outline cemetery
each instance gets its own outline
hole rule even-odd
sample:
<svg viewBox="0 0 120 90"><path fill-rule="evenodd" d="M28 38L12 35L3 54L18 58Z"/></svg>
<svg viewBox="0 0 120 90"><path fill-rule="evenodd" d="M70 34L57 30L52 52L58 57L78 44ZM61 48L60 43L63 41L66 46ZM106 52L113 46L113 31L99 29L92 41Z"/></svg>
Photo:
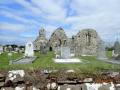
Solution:
<svg viewBox="0 0 120 90"><path fill-rule="evenodd" d="M0 0L0 90L120 90L120 24L120 0Z"/></svg>
<svg viewBox="0 0 120 90"><path fill-rule="evenodd" d="M98 68L105 69L119 69L119 63L120 63L118 59L119 58L120 50L119 51L120 46L118 41L115 42L113 51L107 51L106 52L104 43L101 39L96 31L92 29L84 29L77 33L77 35L71 38L68 38L63 29L59 27L52 33L50 39L48 40L47 41L46 36L45 29L42 27L39 32L39 35L35 41L33 42L30 41L25 44L25 47L20 48L14 45L15 46L9 46L11 45L5 46L1 46L1 52L0 59L1 57L1 62L3 62L7 63L5 65L10 68L14 67L18 68L20 67L24 68L24 64L27 64L25 65L28 69L31 67L35 68L33 69L40 68L52 67L55 68L65 68L63 67L70 68L76 68L74 69L80 68L83 66L87 68L89 66L93 66L94 69ZM2 61L2 59L7 59L5 60ZM113 60L114 62L111 61Z"/></svg>
<svg viewBox="0 0 120 90"><path fill-rule="evenodd" d="M39 32L39 36L33 42L31 41L26 42L24 47L21 48L14 45L0 46L0 89L3 90L57 90L120 90L120 46L119 41L115 42L113 47L114 47L112 51L109 51L105 49L105 45L103 41L101 39L96 31L92 29L84 29L80 31L77 35L69 39L62 28L58 28L54 31L49 40L46 39L45 29L41 28Z"/></svg>

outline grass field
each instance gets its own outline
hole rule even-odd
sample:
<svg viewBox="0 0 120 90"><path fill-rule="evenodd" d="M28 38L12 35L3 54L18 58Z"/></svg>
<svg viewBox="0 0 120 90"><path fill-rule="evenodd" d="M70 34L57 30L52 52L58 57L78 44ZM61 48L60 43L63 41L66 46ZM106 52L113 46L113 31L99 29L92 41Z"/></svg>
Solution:
<svg viewBox="0 0 120 90"><path fill-rule="evenodd" d="M97 59L93 56L78 57L80 58L84 61L83 62L89 61L89 63L84 64L80 63L74 64L57 64L53 62L53 59L55 56L53 52L47 52L49 53L45 55L38 53L40 52L36 52L35 54L37 57L37 59L33 62L35 63L23 65L9 65L9 60L10 58L8 58L7 53L2 53L4 54L0 55L0 69L4 70L19 69L24 69L26 70L31 69L29 70L34 69L52 69L50 68L55 69L61 69L65 68L70 69L75 69L80 71L81 72L85 72L94 73L92 72L96 73L101 71L102 70L120 70L120 66L119 65L109 64L99 60L95 60ZM14 60L23 56L23 54L18 53L14 53L12 57L11 58L13 60ZM107 55L110 59L111 55L111 52L107 52Z"/></svg>

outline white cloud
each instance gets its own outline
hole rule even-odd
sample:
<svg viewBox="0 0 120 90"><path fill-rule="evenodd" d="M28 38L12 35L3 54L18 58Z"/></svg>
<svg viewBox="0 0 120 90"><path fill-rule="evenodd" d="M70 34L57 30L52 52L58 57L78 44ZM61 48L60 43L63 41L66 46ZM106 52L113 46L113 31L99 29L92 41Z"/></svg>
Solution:
<svg viewBox="0 0 120 90"><path fill-rule="evenodd" d="M63 20L64 19L66 15L66 11L65 8L61 7L63 6L59 4L53 0L32 0L32 3L39 7L40 10L44 13L46 17L44 18L56 20L61 20L62 19Z"/></svg>
<svg viewBox="0 0 120 90"><path fill-rule="evenodd" d="M116 33L120 31L120 26L119 28L120 19L119 21L120 15L120 5L119 7L120 1L118 0L99 0L101 1L95 0L73 0L71 4L72 10L73 8L76 12L76 15L71 16L67 18L66 19L66 23L72 24L71 25L70 32L76 33L75 32L78 30L80 30L84 28L91 28L96 29L99 34L102 38L106 40L111 40L109 39L113 40L115 38L110 38L110 36L113 37L115 37Z"/></svg>
<svg viewBox="0 0 120 90"><path fill-rule="evenodd" d="M41 10L30 3L25 0L13 0L24 7L30 11L31 11L31 14L33 14L33 13L38 15L42 14Z"/></svg>
<svg viewBox="0 0 120 90"><path fill-rule="evenodd" d="M31 0L31 2L28 2L24 0L15 0L17 3L21 5L30 12L32 13L29 15L32 15L39 18L41 17L47 20L53 20L59 22L63 22L66 16L66 8L63 7L64 2L61 3L54 0ZM63 1L65 0L61 0Z"/></svg>
<svg viewBox="0 0 120 90"><path fill-rule="evenodd" d="M27 19L19 15L14 12L4 11L6 10L1 10L0 15L2 15L9 18L19 21L23 23L31 24L35 24L38 25L40 23L34 20Z"/></svg>
<svg viewBox="0 0 120 90"><path fill-rule="evenodd" d="M17 32L21 32L26 30L26 27L21 24L16 24L4 23L0 23L0 30L5 30Z"/></svg>
<svg viewBox="0 0 120 90"><path fill-rule="evenodd" d="M29 28L36 29L36 28L41 29L37 26L41 25L45 28L47 33L47 37L49 37L51 34L57 27L62 26L65 30L69 37L75 34L80 30L84 28L91 28L96 29L99 34L103 39L108 40L112 37L114 37L117 32L120 32L120 26L119 28L120 19L119 21L120 15L120 1L118 0L32 0L29 2L26 0L13 0L13 2L18 4L22 6L24 10L23 13L17 12L11 12L11 10L5 10L3 9L0 14L7 17L12 18L18 21L25 23L25 25L23 24L19 26L18 24L19 29L20 28L24 28L23 27L29 29ZM8 29L13 30L18 30L12 25L10 26L12 27L8 26L9 28L5 27ZM23 16L23 15L35 17L28 19ZM1 28L5 28L4 24ZM70 15L68 14L73 13ZM10 3L9 1L8 5ZM16 23L15 26L17 25Z"/></svg>

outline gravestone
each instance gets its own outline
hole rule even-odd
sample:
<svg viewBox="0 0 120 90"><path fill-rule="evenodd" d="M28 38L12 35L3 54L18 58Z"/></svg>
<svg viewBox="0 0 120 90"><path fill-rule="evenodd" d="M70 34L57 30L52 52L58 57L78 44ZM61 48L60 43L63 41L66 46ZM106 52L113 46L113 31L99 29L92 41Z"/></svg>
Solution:
<svg viewBox="0 0 120 90"><path fill-rule="evenodd" d="M59 47L55 47L55 48L54 52L55 50L56 59L60 59L61 57L61 48Z"/></svg>
<svg viewBox="0 0 120 90"><path fill-rule="evenodd" d="M25 46L25 55L24 53L25 57L21 57L20 59L14 60L13 59L12 64L26 64L33 63L36 58L36 56L34 56L34 47L32 42L27 42Z"/></svg>
<svg viewBox="0 0 120 90"><path fill-rule="evenodd" d="M97 53L97 59L98 59L102 60L107 59L105 47L104 42L100 42L102 43L99 43Z"/></svg>
<svg viewBox="0 0 120 90"><path fill-rule="evenodd" d="M112 52L112 57L116 60L120 60L120 44L118 40L114 43L114 50Z"/></svg>
<svg viewBox="0 0 120 90"><path fill-rule="evenodd" d="M8 50L9 52L13 51L13 49L11 45L8 46Z"/></svg>
<svg viewBox="0 0 120 90"><path fill-rule="evenodd" d="M61 57L62 59L66 59L71 58L70 49L67 45L66 47L61 47Z"/></svg>
<svg viewBox="0 0 120 90"><path fill-rule="evenodd" d="M33 43L31 42L27 42L26 46L25 47L25 56L28 57L33 57L34 55L34 50Z"/></svg>
<svg viewBox="0 0 120 90"><path fill-rule="evenodd" d="M3 49L5 53L6 52L8 51L7 48L9 47L5 46L4 47Z"/></svg>
<svg viewBox="0 0 120 90"><path fill-rule="evenodd" d="M19 52L19 48L17 46L15 49L15 52Z"/></svg>
<svg viewBox="0 0 120 90"><path fill-rule="evenodd" d="M120 60L120 44L118 40L114 43L114 49L112 53L113 58L116 60Z"/></svg>
<svg viewBox="0 0 120 90"><path fill-rule="evenodd" d="M119 41L116 41L114 44L114 54L120 54L120 45Z"/></svg>
<svg viewBox="0 0 120 90"><path fill-rule="evenodd" d="M4 53L3 52L3 47L4 46L0 45L0 54Z"/></svg>
<svg viewBox="0 0 120 90"><path fill-rule="evenodd" d="M70 47L68 46L63 46L61 47L56 47L55 51L56 57L54 60L55 63L81 63L82 61L80 59L76 58L75 59L72 55L71 57Z"/></svg>
<svg viewBox="0 0 120 90"><path fill-rule="evenodd" d="M12 60L11 60L13 55L10 51L8 54L9 64L10 66L12 64Z"/></svg>

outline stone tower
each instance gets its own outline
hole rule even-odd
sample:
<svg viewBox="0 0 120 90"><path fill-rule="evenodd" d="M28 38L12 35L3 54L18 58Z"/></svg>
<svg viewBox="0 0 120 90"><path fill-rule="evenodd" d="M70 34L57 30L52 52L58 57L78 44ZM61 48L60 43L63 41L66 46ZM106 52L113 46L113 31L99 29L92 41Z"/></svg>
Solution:
<svg viewBox="0 0 120 90"><path fill-rule="evenodd" d="M45 29L42 27L39 32L39 35L34 42L34 45L36 50L40 50L40 48L42 45L46 46L48 41L46 38L46 34L45 36L46 32L45 34Z"/></svg>
<svg viewBox="0 0 120 90"><path fill-rule="evenodd" d="M39 37L44 38L45 38L46 34L45 36L45 29L42 27L39 32Z"/></svg>

